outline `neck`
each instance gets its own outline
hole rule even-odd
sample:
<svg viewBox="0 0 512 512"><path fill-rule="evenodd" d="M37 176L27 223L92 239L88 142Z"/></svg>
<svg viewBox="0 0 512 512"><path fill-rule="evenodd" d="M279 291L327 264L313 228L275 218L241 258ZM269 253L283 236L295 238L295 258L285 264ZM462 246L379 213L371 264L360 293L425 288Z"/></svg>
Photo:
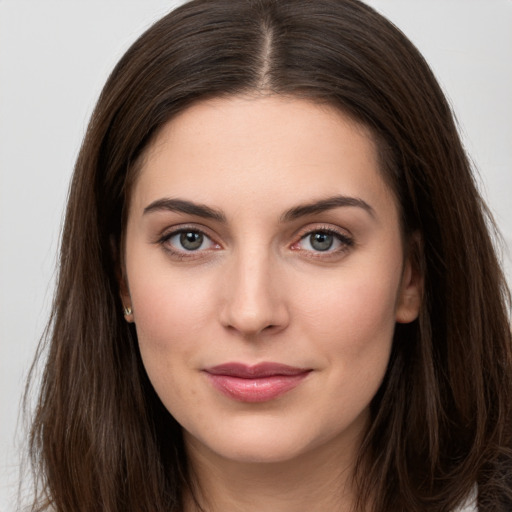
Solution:
<svg viewBox="0 0 512 512"><path fill-rule="evenodd" d="M205 450L196 439L187 439L186 443L192 470L196 498L201 508L198 508L191 496L186 497L185 512L196 512L202 509L205 512L259 512L263 510L271 510L275 512L295 512L299 510L308 510L308 512L322 512L326 510L340 512L348 512L353 510L354 492L352 485L353 468L357 454L353 443L350 449L335 442L329 443L286 461L274 462L241 462L226 459L211 451Z"/></svg>

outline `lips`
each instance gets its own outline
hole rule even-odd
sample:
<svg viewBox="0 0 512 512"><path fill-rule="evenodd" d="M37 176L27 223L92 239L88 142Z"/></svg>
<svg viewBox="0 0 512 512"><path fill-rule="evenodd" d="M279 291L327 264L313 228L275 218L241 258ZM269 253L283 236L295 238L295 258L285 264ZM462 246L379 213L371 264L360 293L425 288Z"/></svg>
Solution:
<svg viewBox="0 0 512 512"><path fill-rule="evenodd" d="M249 366L241 363L227 363L212 367L204 370L208 379L215 389L231 399L244 402L265 402L276 398L290 391L299 385L310 373L311 369L299 368L277 363L261 363L253 366Z"/></svg>

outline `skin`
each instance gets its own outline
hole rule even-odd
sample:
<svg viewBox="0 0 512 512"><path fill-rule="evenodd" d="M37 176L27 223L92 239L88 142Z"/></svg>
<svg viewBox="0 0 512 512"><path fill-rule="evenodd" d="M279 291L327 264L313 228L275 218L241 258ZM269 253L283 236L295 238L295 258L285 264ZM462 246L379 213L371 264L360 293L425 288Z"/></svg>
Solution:
<svg viewBox="0 0 512 512"><path fill-rule="evenodd" d="M368 131L338 111L303 100L272 96L258 96L208 100L194 105L169 122L146 153L131 198L126 233L123 303L134 311L126 320L135 322L142 358L150 380L163 403L184 429L185 442L202 502L211 511L244 511L349 510L353 497L350 481L356 453L369 420L369 404L381 384L389 358L395 322L413 322L420 309L421 279L407 259L394 195L380 173L375 145ZM249 365L271 361L312 370L295 389L264 403L246 403L229 398L212 386L203 369L233 360ZM191 202L215 210L216 218L170 209L168 199ZM296 209L335 196L350 197L353 204L306 212ZM180 228L196 237L204 232L202 244L195 250L186 250L180 242ZM333 235L331 248L322 251L310 233Z"/></svg>

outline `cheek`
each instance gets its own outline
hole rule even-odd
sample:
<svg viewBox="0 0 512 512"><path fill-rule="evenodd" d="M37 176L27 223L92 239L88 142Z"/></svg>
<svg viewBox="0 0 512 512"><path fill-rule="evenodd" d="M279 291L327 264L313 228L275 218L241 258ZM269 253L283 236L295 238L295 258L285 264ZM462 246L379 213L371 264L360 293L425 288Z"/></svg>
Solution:
<svg viewBox="0 0 512 512"><path fill-rule="evenodd" d="M184 272L172 272L167 265L150 264L138 265L135 258L132 263L129 283L135 323L140 350L143 362L150 379L156 389L168 389L170 382L175 390L179 385L179 374L193 367L196 355L211 322L213 306L212 302L213 292L210 279L206 276L196 281L201 286L192 286L191 281ZM193 389L189 389L187 393L193 393Z"/></svg>
<svg viewBox="0 0 512 512"><path fill-rule="evenodd" d="M339 280L333 279L324 286L317 287L314 294L303 292L296 302L301 305L303 319L309 330L321 339L328 340L332 343L351 350L357 351L384 339L389 339L392 335L395 323L395 307L396 297L399 281L397 272L391 274L353 271L344 273Z"/></svg>
<svg viewBox="0 0 512 512"><path fill-rule="evenodd" d="M308 332L308 338L314 341L316 348L322 355L327 373L328 384L324 387L328 404L342 404L331 408L332 424L337 425L337 418L352 411L354 416L370 403L381 384L387 368L390 354L395 326L395 304L398 282L394 277L378 281L370 274L363 279L355 273L349 278L345 276L343 287L317 295L316 299L304 303L302 330Z"/></svg>
<svg viewBox="0 0 512 512"><path fill-rule="evenodd" d="M134 313L134 317L141 357L150 381L158 395L168 410L178 417L182 417L187 410L186 404L195 403L200 390L196 387L197 383L189 378L191 373L196 371L195 366L198 352L210 319L207 297L212 295L204 285L200 290L191 289L183 280L173 276L159 274L157 279L151 279L147 272L138 281L136 275L130 284ZM201 410L196 410L197 421L201 421Z"/></svg>
<svg viewBox="0 0 512 512"><path fill-rule="evenodd" d="M342 411L334 405L331 412L333 425L336 425L336 418L344 411L351 411L355 414L368 405L380 386L388 365L395 325L395 303L397 290L399 285L399 273L390 274L352 271L344 274L335 287L324 286L321 294L318 290L314 298L305 294L302 298L302 320L300 330L307 333L307 337L316 348L322 357L328 383L324 387L327 402L333 404L342 403Z"/></svg>

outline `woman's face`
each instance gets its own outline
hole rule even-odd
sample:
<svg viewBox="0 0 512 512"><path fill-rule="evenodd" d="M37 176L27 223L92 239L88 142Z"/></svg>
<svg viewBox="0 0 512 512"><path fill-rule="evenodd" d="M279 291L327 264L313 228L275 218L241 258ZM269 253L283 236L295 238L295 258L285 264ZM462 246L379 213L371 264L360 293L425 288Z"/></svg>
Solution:
<svg viewBox="0 0 512 512"><path fill-rule="evenodd" d="M404 256L396 200L380 174L375 146L367 130L334 109L303 100L275 97L236 97L199 102L168 123L148 150L132 194L126 233L124 304L132 307L143 363L159 398L183 428L188 448L238 461L284 461L320 449L351 451L367 424L369 404L381 384L388 362L395 322L411 322L419 312L420 280Z"/></svg>

